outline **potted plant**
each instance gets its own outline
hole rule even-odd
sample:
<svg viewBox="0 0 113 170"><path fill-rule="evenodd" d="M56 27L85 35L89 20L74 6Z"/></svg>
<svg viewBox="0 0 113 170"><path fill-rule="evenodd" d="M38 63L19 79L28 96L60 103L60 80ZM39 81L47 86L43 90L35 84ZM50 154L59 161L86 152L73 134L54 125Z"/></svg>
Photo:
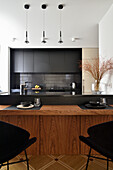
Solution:
<svg viewBox="0 0 113 170"><path fill-rule="evenodd" d="M86 61L82 64L81 64L80 68L81 66L83 70L91 74L92 76L95 80L95 85L94 89L95 87L95 92L98 92L99 90L99 88L100 82L103 77L108 71L113 69L113 60L111 58L105 61L99 63L99 58L95 58L97 59L94 59L92 63L87 60L88 61Z"/></svg>

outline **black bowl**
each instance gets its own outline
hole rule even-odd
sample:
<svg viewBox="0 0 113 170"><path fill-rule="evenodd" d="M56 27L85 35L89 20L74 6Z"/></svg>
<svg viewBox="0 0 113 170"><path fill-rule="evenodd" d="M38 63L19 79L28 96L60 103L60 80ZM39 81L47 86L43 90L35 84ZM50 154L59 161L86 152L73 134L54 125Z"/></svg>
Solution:
<svg viewBox="0 0 113 170"><path fill-rule="evenodd" d="M21 102L21 104L23 107L27 107L31 105L30 104L33 102Z"/></svg>
<svg viewBox="0 0 113 170"><path fill-rule="evenodd" d="M91 106L96 106L100 105L100 101L89 101L89 104L93 105Z"/></svg>

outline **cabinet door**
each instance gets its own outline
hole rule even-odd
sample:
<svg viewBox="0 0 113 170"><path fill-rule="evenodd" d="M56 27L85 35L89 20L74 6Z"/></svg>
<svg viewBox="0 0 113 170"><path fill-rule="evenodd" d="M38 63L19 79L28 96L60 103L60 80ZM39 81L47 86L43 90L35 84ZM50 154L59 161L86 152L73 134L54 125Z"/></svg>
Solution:
<svg viewBox="0 0 113 170"><path fill-rule="evenodd" d="M65 68L64 65L65 67L64 60L65 62L64 57L64 51L59 50L59 52L57 49L54 51L51 50L49 53L50 59L50 72L54 73L58 73L61 72L59 73L65 72Z"/></svg>
<svg viewBox="0 0 113 170"><path fill-rule="evenodd" d="M14 72L23 72L23 50L14 50L13 53L13 67L14 65L13 69L14 67Z"/></svg>
<svg viewBox="0 0 113 170"><path fill-rule="evenodd" d="M46 73L50 72L50 64L48 52L46 49L46 51L42 50L35 50L34 53L34 72Z"/></svg>
<svg viewBox="0 0 113 170"><path fill-rule="evenodd" d="M80 66L79 68L80 62L80 57L81 59L80 52L81 51L69 51L71 50L67 51L66 49L65 54L65 67L66 71L70 73L71 72L80 72Z"/></svg>
<svg viewBox="0 0 113 170"><path fill-rule="evenodd" d="M26 49L25 51L24 49L24 72L33 72L33 58L34 60L33 55L33 50Z"/></svg>

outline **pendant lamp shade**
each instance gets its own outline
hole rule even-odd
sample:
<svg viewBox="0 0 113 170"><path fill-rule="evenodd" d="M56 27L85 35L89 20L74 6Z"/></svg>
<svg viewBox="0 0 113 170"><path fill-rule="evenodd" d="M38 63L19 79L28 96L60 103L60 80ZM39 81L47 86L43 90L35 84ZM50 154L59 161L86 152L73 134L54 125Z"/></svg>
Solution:
<svg viewBox="0 0 113 170"><path fill-rule="evenodd" d="M41 9L42 7L43 13L43 26L42 37L42 41L40 42L44 43L48 42L46 40L47 38L46 37L45 24L45 9L47 8L47 4L42 4Z"/></svg>
<svg viewBox="0 0 113 170"><path fill-rule="evenodd" d="M61 43L59 44L63 43L62 36L62 13L61 12L63 11L61 11L63 8L63 4L59 4L58 7L58 8L60 11L60 30L59 35L60 35L58 43Z"/></svg>
<svg viewBox="0 0 113 170"><path fill-rule="evenodd" d="M25 4L24 7L26 11L26 25L25 38L25 43L29 44L27 43L29 43L28 36L28 11L30 7L30 5L29 4Z"/></svg>

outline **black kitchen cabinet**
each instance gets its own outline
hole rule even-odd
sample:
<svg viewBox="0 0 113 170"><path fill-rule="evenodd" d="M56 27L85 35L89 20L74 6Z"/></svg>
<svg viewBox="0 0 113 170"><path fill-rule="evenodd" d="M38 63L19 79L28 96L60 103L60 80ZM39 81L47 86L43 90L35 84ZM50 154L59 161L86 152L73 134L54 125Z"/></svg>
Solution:
<svg viewBox="0 0 113 170"><path fill-rule="evenodd" d="M34 71L32 72L39 73L49 73L50 71L50 60L49 55L47 50L34 50Z"/></svg>
<svg viewBox="0 0 113 170"><path fill-rule="evenodd" d="M17 49L18 50L14 50L12 53L13 61L12 59L13 63L11 63L11 67L13 67L13 71L19 73L19 72L23 72L24 70L23 57L23 50Z"/></svg>
<svg viewBox="0 0 113 170"><path fill-rule="evenodd" d="M66 50L65 53L65 72L71 73L69 72L73 73L74 72L80 72L80 62L82 55L81 55L79 50L74 51L76 50Z"/></svg>
<svg viewBox="0 0 113 170"><path fill-rule="evenodd" d="M14 49L13 52L13 60L11 60L11 66L13 66L15 74L16 73L55 73L76 73L81 71L79 66L80 64L80 60L82 60L82 49Z"/></svg>
<svg viewBox="0 0 113 170"><path fill-rule="evenodd" d="M65 62L64 64L65 60L64 55L64 51L60 51L62 50L58 51L57 50L55 51L51 50L50 52L49 50L50 62L50 72L55 73L65 72L66 71L65 68Z"/></svg>
<svg viewBox="0 0 113 170"><path fill-rule="evenodd" d="M33 60L34 60L33 51L34 50L27 49L25 50L24 50L23 54L23 58L24 68L23 72L27 72L25 73L29 72L27 73L31 72L32 73L34 69Z"/></svg>

